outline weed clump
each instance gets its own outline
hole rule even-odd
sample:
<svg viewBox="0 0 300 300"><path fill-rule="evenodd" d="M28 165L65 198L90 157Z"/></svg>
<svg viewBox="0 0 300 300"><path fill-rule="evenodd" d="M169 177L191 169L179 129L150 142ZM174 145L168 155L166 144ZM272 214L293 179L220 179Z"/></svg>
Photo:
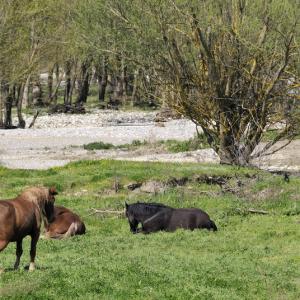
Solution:
<svg viewBox="0 0 300 300"><path fill-rule="evenodd" d="M85 150L104 150L113 149L116 147L113 144L101 142L92 142L94 143L85 144L84 147Z"/></svg>

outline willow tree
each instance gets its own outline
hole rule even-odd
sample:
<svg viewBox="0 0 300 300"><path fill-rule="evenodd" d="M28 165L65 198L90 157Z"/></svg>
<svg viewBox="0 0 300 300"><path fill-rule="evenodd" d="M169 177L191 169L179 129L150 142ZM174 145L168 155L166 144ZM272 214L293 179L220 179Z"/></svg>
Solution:
<svg viewBox="0 0 300 300"><path fill-rule="evenodd" d="M167 98L169 105L201 127L209 143L220 156L221 162L242 165L248 164L251 158L267 150L279 140L286 138L290 141L299 129L299 57L299 31L300 9L297 1L287 0L262 1L232 0L201 1L173 0L164 1L137 0L133 1L113 1L108 10L114 12L114 17L118 17L128 29L128 37L132 41L139 41L140 46L133 49L132 59L144 58L138 62L154 70L155 80L172 96ZM268 143L260 153L252 154L255 148L261 140L264 131L272 124L278 122L284 124L273 141Z"/></svg>
<svg viewBox="0 0 300 300"><path fill-rule="evenodd" d="M37 75L50 65L54 64L63 51L66 39L64 35L65 34L64 25L67 20L71 5L65 0L53 0L49 1L35 0L22 0L16 1L0 0L0 80L1 84L0 95L0 127L9 128L13 126L12 121L11 114L13 102L17 102L17 110L19 122L18 127L24 128L26 124L22 116L22 108L23 104L27 105L26 100L25 94L32 76Z"/></svg>
<svg viewBox="0 0 300 300"><path fill-rule="evenodd" d="M151 61L143 59L146 53L140 49L147 49L147 52L152 51L151 48L144 45L138 37L134 35L132 31L138 28L132 23L140 22L141 28L147 24L141 24L144 20L143 17L135 13L135 8L142 10L143 2L138 3L135 1L123 0L125 1L114 0L110 1L100 0L88 0L84 1L78 1L76 16L73 21L74 31L76 34L76 42L74 43L78 49L83 49L83 53L89 53L92 58L99 84L99 99L100 103L104 101L105 93L109 94L109 98L112 103L125 102L130 99L133 106L142 100L149 91L153 92L153 79L150 75L153 70L148 67ZM126 19L129 15L135 20L131 23ZM149 36L144 40L149 40Z"/></svg>

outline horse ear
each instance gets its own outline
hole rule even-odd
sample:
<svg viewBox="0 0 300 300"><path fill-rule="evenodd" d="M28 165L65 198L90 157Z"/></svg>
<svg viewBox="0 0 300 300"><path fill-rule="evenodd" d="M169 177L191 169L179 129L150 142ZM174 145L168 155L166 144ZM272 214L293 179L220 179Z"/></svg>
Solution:
<svg viewBox="0 0 300 300"><path fill-rule="evenodd" d="M55 187L53 186L49 188L49 194L53 195L57 195L58 193Z"/></svg>
<svg viewBox="0 0 300 300"><path fill-rule="evenodd" d="M127 202L125 202L125 208L128 209L128 208L129 204L128 206Z"/></svg>

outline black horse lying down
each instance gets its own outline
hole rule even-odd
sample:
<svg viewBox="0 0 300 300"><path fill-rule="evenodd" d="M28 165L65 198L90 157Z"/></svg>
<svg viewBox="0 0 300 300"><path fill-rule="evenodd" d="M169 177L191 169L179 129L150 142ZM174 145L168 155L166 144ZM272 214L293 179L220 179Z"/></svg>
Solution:
<svg viewBox="0 0 300 300"><path fill-rule="evenodd" d="M130 205L125 202L126 212L126 216L128 219L130 226L131 233L136 233L140 232L147 233L156 232L161 230L170 231L174 231L178 228L188 229L192 230L200 228L204 228L215 231L217 230L215 223L209 218L208 214L200 209L194 208L181 208L177 209L157 203L142 203L138 202ZM138 224L142 223L142 228L138 230Z"/></svg>

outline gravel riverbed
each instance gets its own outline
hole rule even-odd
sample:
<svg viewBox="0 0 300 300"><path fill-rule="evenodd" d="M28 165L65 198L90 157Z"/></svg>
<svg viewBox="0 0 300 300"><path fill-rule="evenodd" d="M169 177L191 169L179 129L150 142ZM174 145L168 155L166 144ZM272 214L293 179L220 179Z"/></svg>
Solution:
<svg viewBox="0 0 300 300"><path fill-rule="evenodd" d="M38 116L34 128L30 129L0 130L0 164L10 168L33 169L46 169L50 167L65 165L69 162L84 159L101 159L105 158L114 159L145 161L192 162L202 162L219 163L219 158L212 149L206 149L181 153L163 153L157 149L148 149L129 151L119 149L90 151L83 149L84 144L100 141L117 145L130 143L134 140L153 142L166 139L185 140L193 137L196 133L196 127L192 122L186 119L169 120L163 123L154 122L156 112L128 112L96 110L92 112L81 115L59 114ZM300 142L296 140L283 150L272 155L253 161L256 165L264 169L300 171ZM26 123L30 124L33 116L25 116Z"/></svg>

